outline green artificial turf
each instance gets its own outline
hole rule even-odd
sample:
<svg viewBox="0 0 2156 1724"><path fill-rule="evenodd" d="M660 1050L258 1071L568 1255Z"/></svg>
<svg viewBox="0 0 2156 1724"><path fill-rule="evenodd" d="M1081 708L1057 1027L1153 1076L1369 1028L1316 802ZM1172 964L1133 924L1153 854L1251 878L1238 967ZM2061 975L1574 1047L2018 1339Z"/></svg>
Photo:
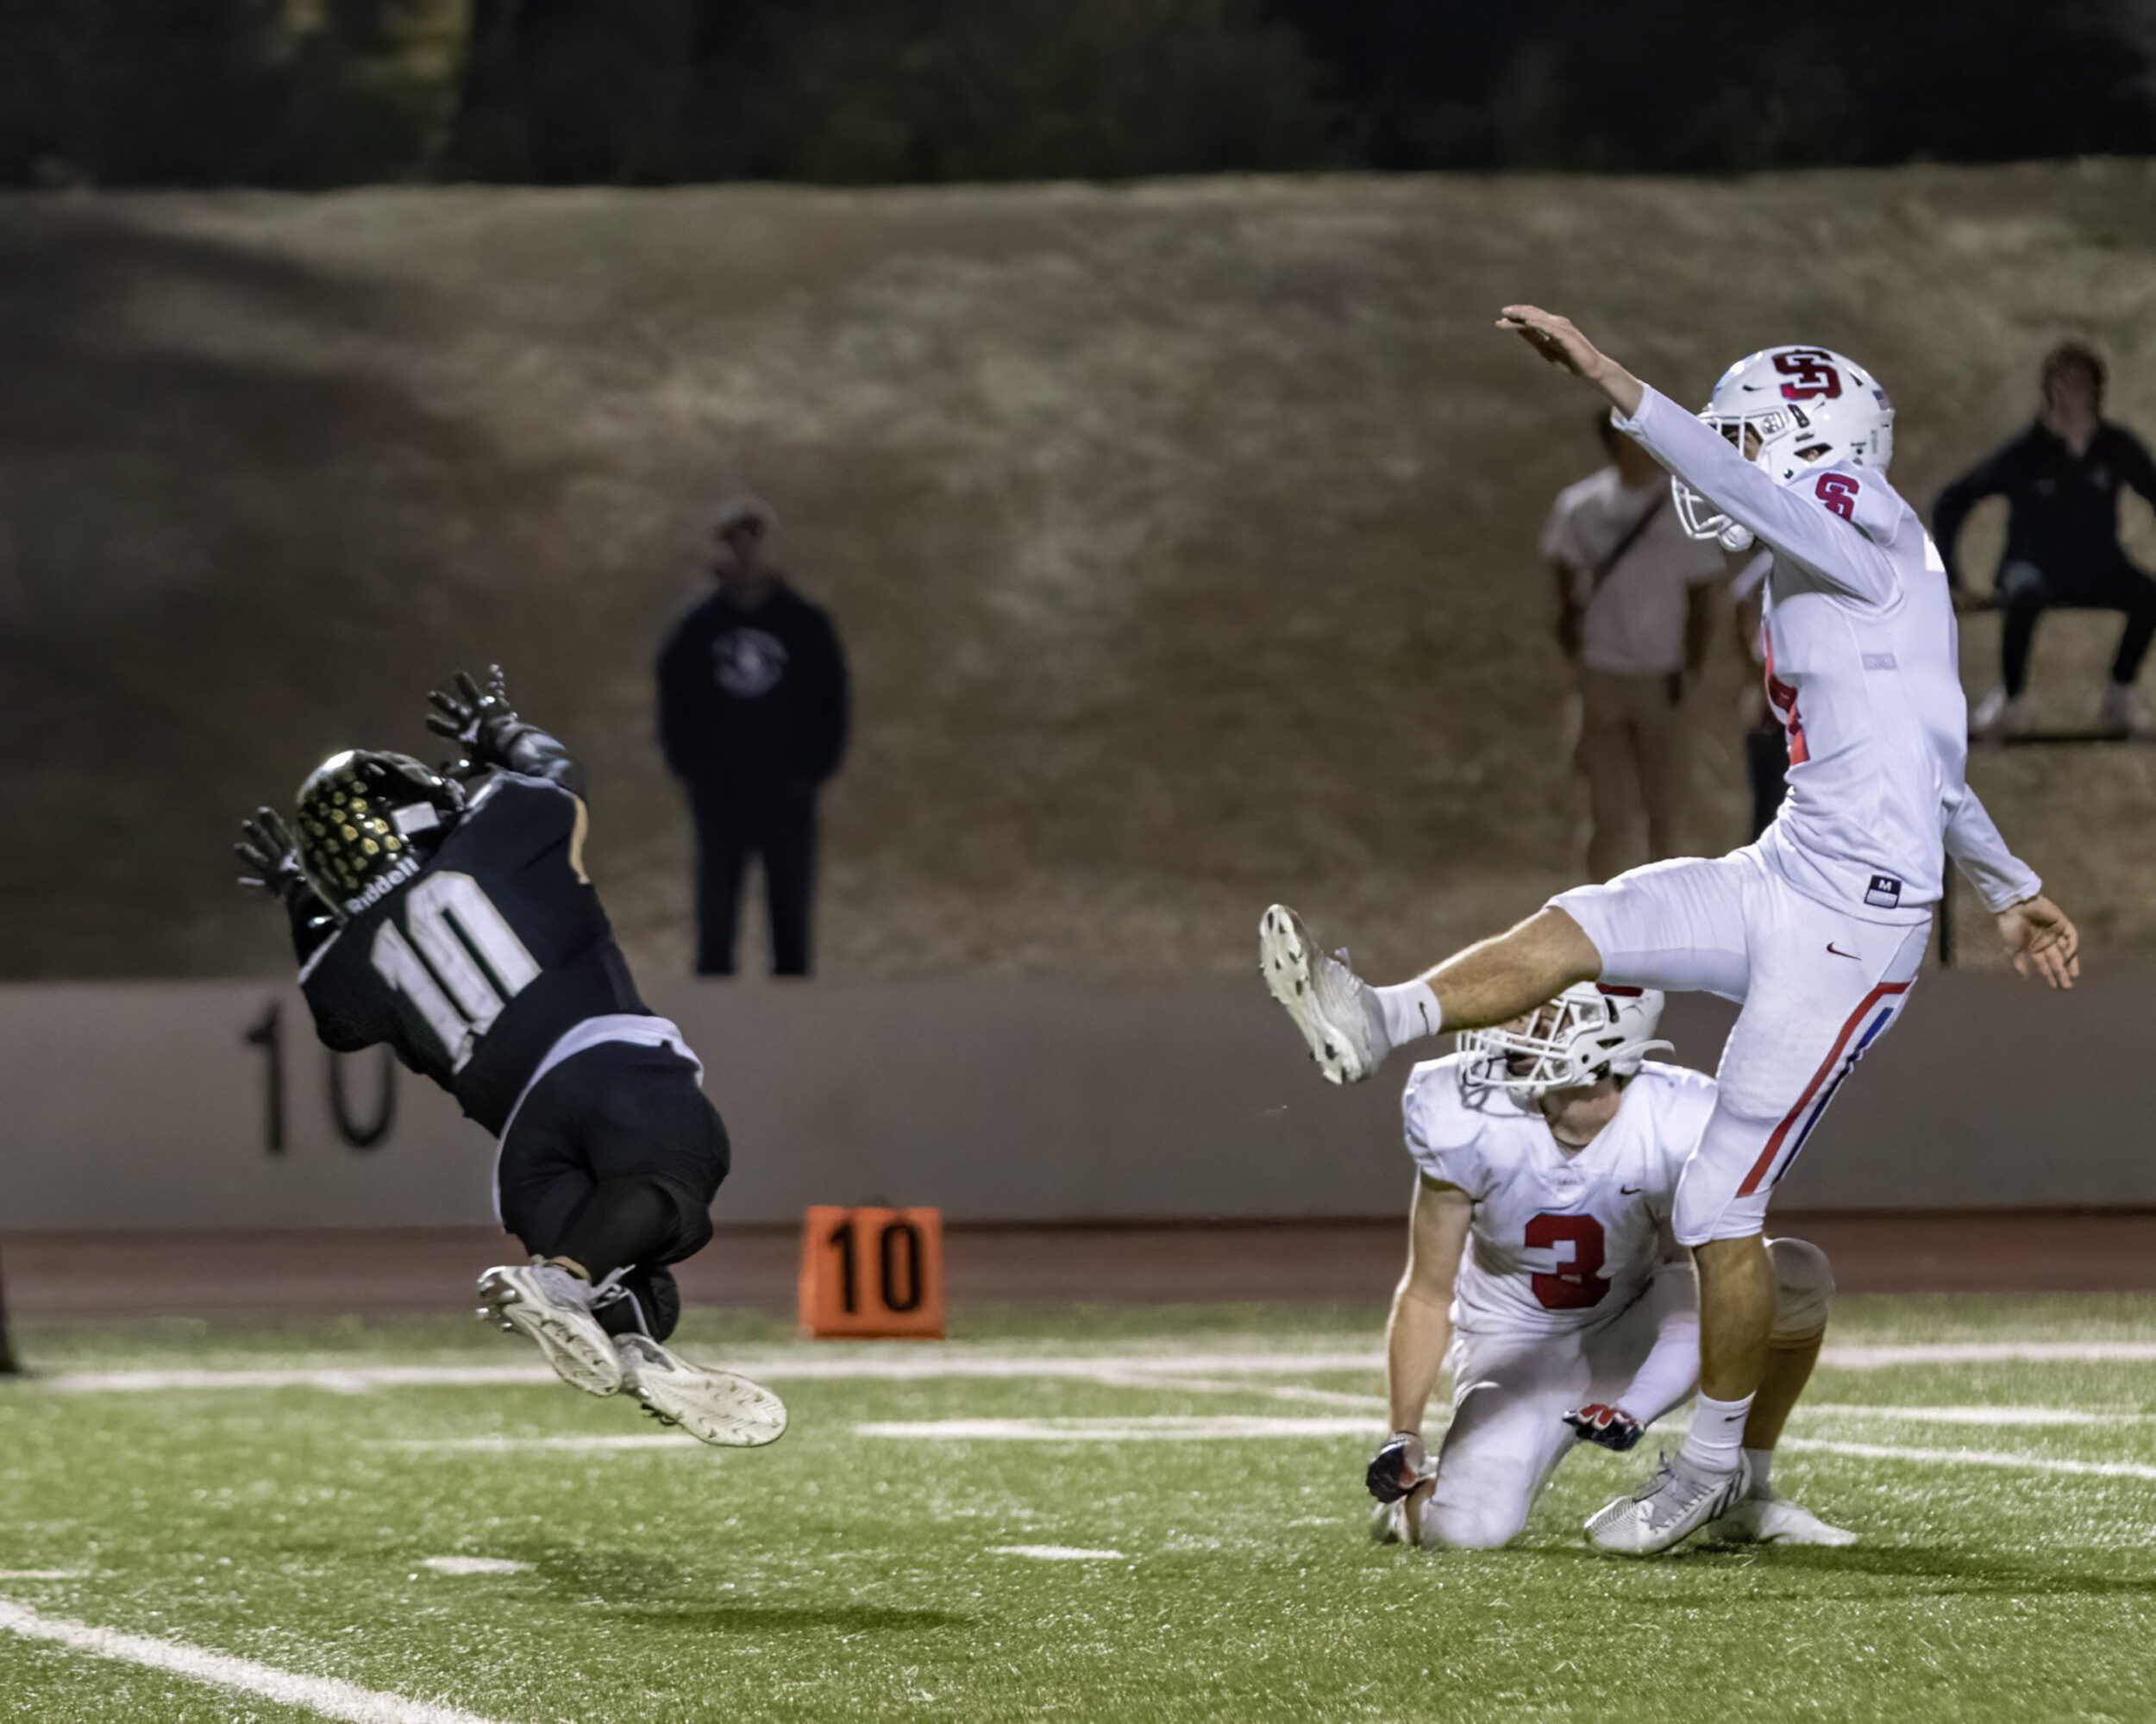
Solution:
<svg viewBox="0 0 2156 1724"><path fill-rule="evenodd" d="M438 1322L315 1325L247 1333L177 1325L33 1331L22 1338L41 1376L0 1391L0 1570L69 1570L65 1579L0 1578L0 1599L53 1618L157 1637L504 1721L899 1718L1990 1719L2156 1718L2156 1361L1995 1361L1822 1369L1793 1439L2115 1464L2140 1473L2078 1473L1791 1449L1776 1475L1791 1495L1864 1535L1853 1549L1690 1553L1639 1564L1595 1557L1578 1540L1579 1520L1641 1470L1636 1458L1576 1454L1510 1551L1425 1554L1371 1545L1360 1473L1384 1421L1369 1369L1200 1375L1187 1357L1162 1385L1024 1375L1072 1357L1375 1352L1373 1313L1332 1308L960 1312L950 1347L808 1348L764 1320L704 1319L686 1345L768 1364L794 1426L770 1451L399 1447L476 1438L656 1435L630 1408L545 1383L76 1390L81 1370L528 1363L508 1338ZM319 1714L0 1632L0 1715L56 1721L302 1720ZM1837 1342L2156 1338L2156 1300L1846 1301ZM1340 1418L1368 1407L1369 1434L1194 1441L948 1441L859 1435L857 1426L962 1419ZM1012 1361L1000 1376L802 1376L799 1361L928 1364L951 1353ZM2087 1411L2096 1423L1984 1426L1846 1409L1995 1407ZM423 1565L447 1555L528 1563L518 1573L449 1577ZM1017 1545L1119 1552L1065 1561L999 1552Z"/></svg>

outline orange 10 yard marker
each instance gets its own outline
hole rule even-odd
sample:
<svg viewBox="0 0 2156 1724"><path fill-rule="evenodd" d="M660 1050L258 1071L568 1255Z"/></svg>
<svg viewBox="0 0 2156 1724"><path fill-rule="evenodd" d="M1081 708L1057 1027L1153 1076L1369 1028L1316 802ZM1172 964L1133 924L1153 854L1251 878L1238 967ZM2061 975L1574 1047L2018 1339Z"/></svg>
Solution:
<svg viewBox="0 0 2156 1724"><path fill-rule="evenodd" d="M944 1333L940 1212L934 1208L851 1207L818 1205L805 1211L799 1284L799 1318L805 1332L814 1338L939 1338Z"/></svg>

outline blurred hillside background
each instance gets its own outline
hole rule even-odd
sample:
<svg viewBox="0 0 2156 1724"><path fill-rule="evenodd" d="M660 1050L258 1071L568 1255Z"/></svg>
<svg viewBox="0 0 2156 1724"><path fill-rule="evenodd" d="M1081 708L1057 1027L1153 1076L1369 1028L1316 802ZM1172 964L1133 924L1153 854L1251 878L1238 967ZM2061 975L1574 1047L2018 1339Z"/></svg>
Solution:
<svg viewBox="0 0 2156 1724"><path fill-rule="evenodd" d="M1270 898L1305 900L1382 972L1526 911L1577 873L1553 601L1534 536L1553 492L1596 464L1582 400L1489 327L1506 299L1557 304L1680 398L1700 398L1728 359L1774 339L1836 344L1887 378L1902 409L1896 479L1915 501L2028 418L2038 354L2072 334L2111 355L2115 416L2156 429L2156 0L1968 8L1925 0L1758 15L1688 0L1517 9L1360 0L0 0L0 473L1 975L206 975L282 969L280 931L229 887L232 822L341 745L422 746L420 695L451 667L503 659L523 704L592 761L597 868L635 956L660 973L687 962L687 829L651 743L649 659L661 627L699 588L699 524L722 487L753 482L785 517L779 555L845 629L860 688L858 747L830 803L821 962L829 974L1238 972ZM2096 940L2155 942L2156 767L2147 749L1983 756L1973 776ZM1699 701L1694 846L1716 851L1743 837L1733 651ZM2064 615L2046 623L2036 680L2050 716L2084 722L2115 624ZM1989 686L1996 622L1964 629L1970 686ZM1984 518L1967 551L1986 572L1998 523Z"/></svg>
<svg viewBox="0 0 2156 1724"><path fill-rule="evenodd" d="M1890 380L1902 411L1896 480L1916 499L2027 417L2037 355L2070 330L2112 354L2120 418L2156 425L2156 167L2116 162L1689 179L1503 176L1220 179L1100 189L378 190L310 197L245 192L0 199L1 792L13 831L0 875L0 954L16 975L278 972L281 931L229 885L232 822L339 745L420 746L423 690L452 666L502 658L525 705L589 756L595 785L592 865L636 957L659 973L686 968L686 827L651 742L649 661L661 624L696 590L699 522L719 486L749 473L787 517L780 551L847 627L860 687L859 745L830 806L824 968L840 976L987 969L1135 975L1240 970L1267 900L1306 900L1383 971L1526 911L1576 873L1551 588L1533 541L1551 495L1595 464L1583 401L1489 323L1515 296L1564 307L1648 376L1698 399L1731 355L1785 336L1843 347ZM2100 942L2156 940L2145 861L2156 837L2156 757L2122 749L1986 754L1971 770L2002 819ZM1717 850L1742 838L1732 651L1701 704L1695 844ZM2059 616L2040 640L2037 687L2061 719L2084 721L2115 623ZM1987 686L1996 622L1965 626L1969 686Z"/></svg>

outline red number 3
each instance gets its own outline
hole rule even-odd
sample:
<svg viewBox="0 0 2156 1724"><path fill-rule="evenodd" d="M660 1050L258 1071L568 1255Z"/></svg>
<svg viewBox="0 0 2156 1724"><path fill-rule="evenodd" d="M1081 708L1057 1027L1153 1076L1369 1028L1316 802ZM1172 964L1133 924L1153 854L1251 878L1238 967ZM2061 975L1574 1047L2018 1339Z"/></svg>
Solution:
<svg viewBox="0 0 2156 1724"><path fill-rule="evenodd" d="M1525 1226L1524 1243L1532 1249L1548 1249L1564 1243L1572 1247L1570 1263L1552 1273L1537 1272L1530 1275L1531 1286L1539 1301L1546 1308L1555 1310L1583 1309L1599 1304L1609 1288L1609 1282L1600 1275L1606 1260L1606 1235L1601 1222L1592 1215L1544 1213L1533 1216Z"/></svg>
<svg viewBox="0 0 2156 1724"><path fill-rule="evenodd" d="M1855 480L1841 473L1829 473L1820 476L1815 484L1815 494L1829 511L1852 523L1858 487Z"/></svg>
<svg viewBox="0 0 2156 1724"><path fill-rule="evenodd" d="M1843 389L1839 371L1827 354L1815 351L1798 350L1777 354L1774 360L1776 370L1790 379L1783 385L1780 392L1785 399L1794 402L1838 399Z"/></svg>

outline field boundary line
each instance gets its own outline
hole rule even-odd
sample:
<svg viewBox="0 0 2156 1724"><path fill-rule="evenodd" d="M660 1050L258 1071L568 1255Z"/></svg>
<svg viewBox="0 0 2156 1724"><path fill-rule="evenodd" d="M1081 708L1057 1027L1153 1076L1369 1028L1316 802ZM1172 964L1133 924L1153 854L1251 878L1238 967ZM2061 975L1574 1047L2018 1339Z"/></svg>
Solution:
<svg viewBox="0 0 2156 1724"><path fill-rule="evenodd" d="M340 1679L307 1676L179 1642L128 1633L43 1614L0 1598L0 1629L27 1639L53 1643L101 1658L160 1671L211 1686L248 1693L275 1702L304 1708L349 1724L494 1724L490 1721L462 1709L369 1690Z"/></svg>

